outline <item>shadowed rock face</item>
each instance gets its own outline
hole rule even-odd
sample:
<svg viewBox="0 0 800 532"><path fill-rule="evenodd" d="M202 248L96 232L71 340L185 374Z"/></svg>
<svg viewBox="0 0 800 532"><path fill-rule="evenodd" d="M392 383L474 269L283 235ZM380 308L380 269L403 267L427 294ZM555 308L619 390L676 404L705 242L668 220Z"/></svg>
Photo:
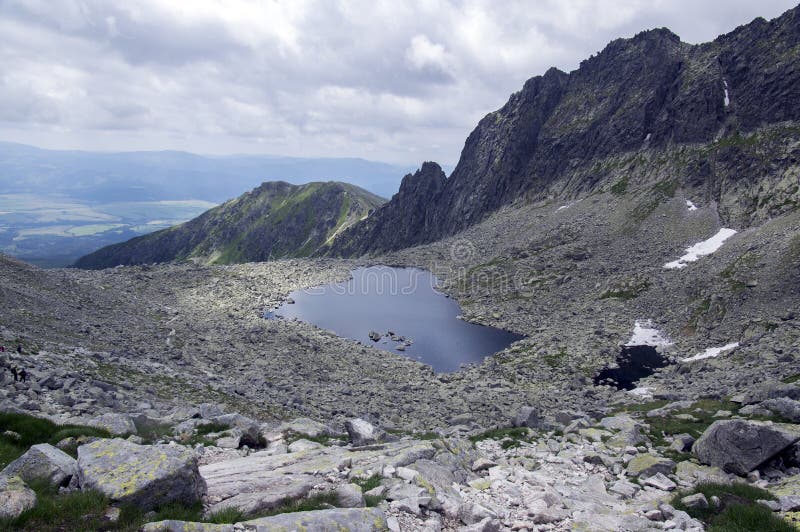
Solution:
<svg viewBox="0 0 800 532"><path fill-rule="evenodd" d="M708 44L692 45L684 43L666 28L647 31L628 39L617 39L570 74L552 68L543 75L531 78L502 108L484 117L467 139L458 164L446 182L430 175L428 162L412 178L428 175L428 186L405 187L372 218L342 235L334 245L335 255L352 255L398 249L436 240L455 233L484 219L488 213L523 198L534 199L554 194L579 198L603 186L611 171L601 162L612 156L646 150L666 150L682 144L713 143L723 136L733 139L723 152L686 162L679 176L680 185L702 189L719 203L737 188L736 180L757 180L759 171L753 172L751 157L742 152L740 135L761 127L800 118L800 71L797 47L800 43L800 8L792 9L770 23L760 18ZM716 166L732 165L746 171L727 174ZM752 220L751 206L742 205L744 225Z"/></svg>

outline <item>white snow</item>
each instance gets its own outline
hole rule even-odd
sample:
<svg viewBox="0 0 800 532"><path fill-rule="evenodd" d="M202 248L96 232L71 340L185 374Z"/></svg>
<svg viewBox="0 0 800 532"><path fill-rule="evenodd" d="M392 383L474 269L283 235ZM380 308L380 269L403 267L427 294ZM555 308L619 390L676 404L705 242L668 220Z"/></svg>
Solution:
<svg viewBox="0 0 800 532"><path fill-rule="evenodd" d="M734 349L740 346L738 342L734 342L721 347L707 348L705 351L694 356L682 359L683 362L688 362L710 358L716 357L723 353Z"/></svg>
<svg viewBox="0 0 800 532"><path fill-rule="evenodd" d="M645 138L645 142L649 141L651 137L651 133L648 133Z"/></svg>
<svg viewBox="0 0 800 532"><path fill-rule="evenodd" d="M640 321L636 320L632 336L629 341L624 345L629 346L640 346L644 345L649 346L667 346L672 344L662 332L655 328L650 320Z"/></svg>
<svg viewBox="0 0 800 532"><path fill-rule="evenodd" d="M730 105L730 101L728 89L728 85L726 80L723 80L724 86L724 105L726 108Z"/></svg>
<svg viewBox="0 0 800 532"><path fill-rule="evenodd" d="M689 211L694 211L698 209L696 205L691 201L690 200L686 200L686 204Z"/></svg>
<svg viewBox="0 0 800 532"><path fill-rule="evenodd" d="M734 229L722 228L715 235L708 239L698 243L686 249L686 253L681 257L675 261L669 262L663 266L667 269L680 269L685 267L687 263L697 261L700 257L712 254L720 248L727 239L737 233Z"/></svg>
<svg viewBox="0 0 800 532"><path fill-rule="evenodd" d="M560 210L566 209L570 207L570 205L564 205L557 208L557 211L562 211Z"/></svg>

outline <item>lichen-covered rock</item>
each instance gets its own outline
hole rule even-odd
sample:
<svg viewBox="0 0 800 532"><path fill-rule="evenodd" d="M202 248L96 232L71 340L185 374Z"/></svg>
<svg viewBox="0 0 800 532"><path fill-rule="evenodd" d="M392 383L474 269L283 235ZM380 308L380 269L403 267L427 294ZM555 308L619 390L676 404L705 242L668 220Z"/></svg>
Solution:
<svg viewBox="0 0 800 532"><path fill-rule="evenodd" d="M386 434L383 430L360 418L354 418L346 421L345 426L352 443L357 446L368 445L378 443L382 441L386 438Z"/></svg>
<svg viewBox="0 0 800 532"><path fill-rule="evenodd" d="M644 453L636 456L628 463L627 472L629 476L641 477L649 477L658 473L671 474L675 467L675 462L667 458Z"/></svg>
<svg viewBox="0 0 800 532"><path fill-rule="evenodd" d="M170 502L193 503L201 499L205 492L205 483L199 473L195 454L187 448L174 445L138 445L122 439L102 439L78 448L78 465L80 486L84 489L96 489L115 501L133 504L143 509L150 509Z"/></svg>
<svg viewBox="0 0 800 532"><path fill-rule="evenodd" d="M335 493L340 507L347 508L360 508L366 506L361 487L355 484L342 484L336 488Z"/></svg>
<svg viewBox="0 0 800 532"><path fill-rule="evenodd" d="M340 532L345 530L349 532L375 532L388 530L385 513L377 508L339 508L335 509L311 511L282 514L243 522L246 529L253 529L260 532L274 532L296 530L305 530L319 532Z"/></svg>
<svg viewBox="0 0 800 532"><path fill-rule="evenodd" d="M0 475L0 518L14 518L26 510L32 508L36 505L37 501L35 492L26 486L22 479L16 476L12 476Z"/></svg>
<svg viewBox="0 0 800 532"><path fill-rule="evenodd" d="M46 481L53 485L67 485L72 477L78 474L78 469L76 460L59 449L48 444L38 444L32 446L27 452L6 466L0 474L8 476L18 476L26 482L41 480Z"/></svg>
<svg viewBox="0 0 800 532"><path fill-rule="evenodd" d="M95 427L104 429L113 435L118 435L137 434L137 429L130 415L118 413L105 413L90 420L89 424Z"/></svg>
<svg viewBox="0 0 800 532"><path fill-rule="evenodd" d="M298 418L291 421L281 424L277 429L278 432L287 433L295 433L304 436L314 438L333 435L333 431L327 426L322 423L306 418Z"/></svg>
<svg viewBox="0 0 800 532"><path fill-rule="evenodd" d="M140 529L141 532L233 532L237 529L231 524L219 524L195 522L190 522L174 520L164 520L145 524Z"/></svg>
<svg viewBox="0 0 800 532"><path fill-rule="evenodd" d="M741 420L721 420L713 423L694 444L693 453L704 463L719 467L730 473L745 475L778 453L800 440L800 427L793 425Z"/></svg>

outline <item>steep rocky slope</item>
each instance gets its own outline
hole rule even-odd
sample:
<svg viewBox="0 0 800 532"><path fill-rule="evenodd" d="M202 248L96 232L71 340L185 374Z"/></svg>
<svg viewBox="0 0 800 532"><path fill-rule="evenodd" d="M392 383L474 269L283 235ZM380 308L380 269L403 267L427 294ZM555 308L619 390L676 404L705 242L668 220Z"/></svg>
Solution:
<svg viewBox="0 0 800 532"><path fill-rule="evenodd" d="M336 234L365 217L384 201L380 197L352 185L334 182L293 185L283 182L266 182L255 189L208 211L198 217L183 224L101 249L77 260L76 267L97 269L119 265L141 264L190 259L213 264L223 264L293 257L308 256L327 244Z"/></svg>
<svg viewBox="0 0 800 532"><path fill-rule="evenodd" d="M581 198L626 176L618 166L621 157L645 179L669 165L674 182L725 206L720 213L726 223L747 226L800 201L795 181L773 194L774 185L785 177L787 165L797 165L794 158L776 166L762 163L761 150L770 151L774 143L797 141L800 93L800 8L794 8L773 21L757 20L709 43L690 46L666 29L649 30L629 39L616 40L568 74L553 68L529 81L499 110L485 116L467 139L459 162L449 179L428 186L414 185L424 193L409 198L410 189L395 199L409 215L389 238L381 228L396 221L392 201L367 222L349 229L334 244L334 254L353 256L433 241L475 224L500 207L525 198ZM647 172L635 163L644 158Z"/></svg>

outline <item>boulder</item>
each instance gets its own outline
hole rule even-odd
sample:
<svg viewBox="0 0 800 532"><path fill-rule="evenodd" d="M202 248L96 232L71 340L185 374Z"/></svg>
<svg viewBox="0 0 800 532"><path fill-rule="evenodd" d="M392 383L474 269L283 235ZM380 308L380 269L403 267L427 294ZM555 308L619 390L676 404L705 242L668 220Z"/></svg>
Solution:
<svg viewBox="0 0 800 532"><path fill-rule="evenodd" d="M367 421L361 418L354 418L345 421L345 427L352 443L356 446L360 446L374 444L383 441L386 437L386 433L381 429L374 426Z"/></svg>
<svg viewBox="0 0 800 532"><path fill-rule="evenodd" d="M220 416L224 414L224 405L212 403L203 403L197 406L198 412L200 417L204 419L212 419L216 417Z"/></svg>
<svg viewBox="0 0 800 532"><path fill-rule="evenodd" d="M200 500L205 493L205 483L199 473L196 459L192 450L176 445L162 445L144 446L120 439L103 439L78 447L78 470L80 485L83 489L96 489L114 501L133 504L144 510L149 510L161 505L176 502L191 504Z"/></svg>
<svg viewBox="0 0 800 532"><path fill-rule="evenodd" d="M741 420L721 420L713 423L694 444L692 451L703 463L719 467L728 472L743 476L796 442L800 439L800 426Z"/></svg>
<svg viewBox="0 0 800 532"><path fill-rule="evenodd" d="M799 401L784 397L782 398L774 399L770 399L761 403L761 406L789 421L796 423L800 423L800 401Z"/></svg>
<svg viewBox="0 0 800 532"><path fill-rule="evenodd" d="M113 435L118 435L137 434L137 429L132 418L128 414L114 413L106 413L89 420L89 425L95 427L104 429Z"/></svg>
<svg viewBox="0 0 800 532"><path fill-rule="evenodd" d="M213 418L213 422L225 425L238 430L240 434L240 441L241 445L246 445L252 448L260 445L260 424L256 421L250 418L234 413L229 414L224 414Z"/></svg>
<svg viewBox="0 0 800 532"><path fill-rule="evenodd" d="M295 433L299 435L313 438L317 438L323 436L332 436L333 432L329 427L319 422L306 418L298 418L280 425L277 430L285 435L289 433Z"/></svg>
<svg viewBox="0 0 800 532"><path fill-rule="evenodd" d="M38 444L32 446L28 451L5 467L0 474L8 476L18 476L26 482L30 482L38 480L43 480L53 485L60 486L66 486L70 481L72 477L78 475L78 468L76 460L61 450L49 444Z"/></svg>
<svg viewBox="0 0 800 532"><path fill-rule="evenodd" d="M303 530L325 532L347 531L352 532L364 532L383 531L388 529L386 517L383 511L378 508L337 508L336 509L309 511L282 514L243 522L246 530L280 531L285 530Z"/></svg>
<svg viewBox="0 0 800 532"><path fill-rule="evenodd" d="M364 496L361 487L355 484L342 484L336 488L335 493L340 507L345 508L361 508L366 506Z"/></svg>
<svg viewBox="0 0 800 532"><path fill-rule="evenodd" d="M530 406L523 406L518 412L512 421L513 427L525 427L535 429L549 430L556 427L554 420L548 419L541 415L538 408Z"/></svg>
<svg viewBox="0 0 800 532"><path fill-rule="evenodd" d="M24 511L33 508L37 502L37 498L35 492L26 486L22 479L16 476L8 476L0 474L0 518L14 518L20 515Z"/></svg>
<svg viewBox="0 0 800 532"><path fill-rule="evenodd" d="M650 477L658 473L671 474L675 467L675 463L670 459L645 453L636 455L627 465L627 475L637 477Z"/></svg>
<svg viewBox="0 0 800 532"><path fill-rule="evenodd" d="M310 450L319 449L325 447L319 443L304 439L299 439L289 444L287 450L292 453L296 452L300 452Z"/></svg>

